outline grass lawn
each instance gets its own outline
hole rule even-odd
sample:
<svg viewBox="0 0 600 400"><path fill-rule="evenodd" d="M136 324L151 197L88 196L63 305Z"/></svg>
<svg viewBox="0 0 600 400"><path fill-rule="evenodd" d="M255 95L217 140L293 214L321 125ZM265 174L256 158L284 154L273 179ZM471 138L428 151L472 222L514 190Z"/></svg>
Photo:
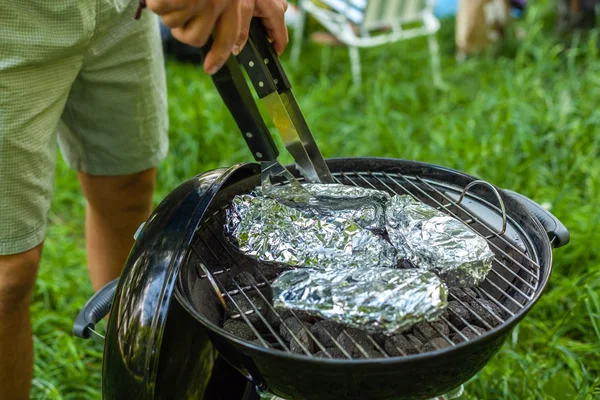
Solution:
<svg viewBox="0 0 600 400"><path fill-rule="evenodd" d="M600 398L600 132L600 61L597 34L575 39L574 46L565 46L552 33L552 1L540 1L532 8L523 24L528 34L521 44L511 43L494 55L485 55L458 65L453 60L453 21L445 21L440 38L443 55L443 73L450 90L443 94L432 88L424 39L363 52L364 84L359 91L352 90L347 53L342 49L306 44L301 67L295 68L286 62L296 95L325 156L379 156L420 160L458 169L524 194L548 206L570 229L573 241L566 247L555 251L554 269L547 292L490 363L466 387L465 399L587 399ZM84 200L79 192L75 174L61 160L58 167L49 229L33 307L36 358L33 397L51 399L100 399L102 346L71 337L72 320L92 292L87 276L84 246ZM160 167L156 202L189 177L210 169L252 159L243 141L210 81L197 67L168 62L171 127L171 151Z"/></svg>

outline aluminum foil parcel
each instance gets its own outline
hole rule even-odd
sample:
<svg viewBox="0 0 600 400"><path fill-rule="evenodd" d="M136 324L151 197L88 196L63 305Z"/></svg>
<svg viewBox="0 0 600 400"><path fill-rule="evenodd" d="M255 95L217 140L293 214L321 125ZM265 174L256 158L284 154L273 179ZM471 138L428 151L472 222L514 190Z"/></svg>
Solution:
<svg viewBox="0 0 600 400"><path fill-rule="evenodd" d="M338 266L391 267L396 265L396 250L384 237L360 225L357 221L373 221L379 217L372 214L373 208L366 208L364 214L356 210L350 219L347 210L321 212L317 209L290 206L283 201L263 196L259 191L253 194L236 196L227 212L226 230L241 252L263 262L283 263L292 266L327 268ZM380 217L383 220L383 208Z"/></svg>
<svg viewBox="0 0 600 400"><path fill-rule="evenodd" d="M447 287L434 273L417 269L396 269L373 267L357 267L339 266L325 270L308 268L286 271L272 283L274 304L276 308L304 311L311 315L322 317L341 323L347 326L359 328L372 333L382 332L389 335L400 332L419 322L436 320L447 305Z"/></svg>
<svg viewBox="0 0 600 400"><path fill-rule="evenodd" d="M399 251L398 256L409 260L419 268L436 272L449 287L473 287L482 282L491 269L494 255L484 238L460 221L430 206L418 201L407 195L392 197L386 208L386 216L387 232L392 243Z"/></svg>
<svg viewBox="0 0 600 400"><path fill-rule="evenodd" d="M326 218L331 217L352 220L362 227L370 230L382 232L385 230L385 206L390 198L388 193L378 190L339 184L302 184L303 190L299 190L292 185L274 186L263 186L262 191L265 197L273 198L282 203L294 208L309 211L320 217Z"/></svg>

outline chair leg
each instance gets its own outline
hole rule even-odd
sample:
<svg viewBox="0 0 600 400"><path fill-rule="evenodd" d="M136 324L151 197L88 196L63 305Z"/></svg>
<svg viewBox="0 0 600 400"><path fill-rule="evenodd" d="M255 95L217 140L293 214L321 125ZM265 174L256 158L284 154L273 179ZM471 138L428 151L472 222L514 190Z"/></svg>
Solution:
<svg viewBox="0 0 600 400"><path fill-rule="evenodd" d="M431 62L432 72L434 85L442 89L446 87L442 77L441 70L441 65L439 51L439 46L435 32L432 34L428 35L428 40Z"/></svg>
<svg viewBox="0 0 600 400"><path fill-rule="evenodd" d="M307 15L306 11L303 5L303 1L301 0L298 6L300 14L297 24L295 28L294 37L294 42L291 51L291 61L293 65L297 65L300 55L302 48Z"/></svg>
<svg viewBox="0 0 600 400"><path fill-rule="evenodd" d="M360 57L358 47L349 46L349 52L352 70L353 80L354 86L361 86L361 68Z"/></svg>

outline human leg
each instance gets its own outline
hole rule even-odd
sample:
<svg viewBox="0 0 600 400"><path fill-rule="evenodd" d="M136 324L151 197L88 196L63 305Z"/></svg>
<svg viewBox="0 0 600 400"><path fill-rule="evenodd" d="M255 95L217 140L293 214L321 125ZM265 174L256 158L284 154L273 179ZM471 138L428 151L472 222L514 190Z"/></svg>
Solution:
<svg viewBox="0 0 600 400"><path fill-rule="evenodd" d="M15 400L28 399L32 376L33 356L33 345L29 309L33 290L42 251L43 243L32 249L18 254L0 256L0 397Z"/></svg>
<svg viewBox="0 0 600 400"><path fill-rule="evenodd" d="M155 184L156 168L137 173L117 176L96 176L79 171L78 176L82 190L87 200L86 211L86 247L88 268L94 290L98 290L113 279L118 277L134 242L133 235L141 223L147 220L152 210L152 196Z"/></svg>
<svg viewBox="0 0 600 400"><path fill-rule="evenodd" d="M166 154L168 147L167 130L168 126L164 64L157 21L152 13L144 13L139 21L133 18L138 2L121 0L123 7L112 8L112 2L103 2L99 17L103 28L93 41L90 52L72 89L63 115L59 138L62 152L68 164L77 171L82 190L87 199L86 214L86 245L90 275L95 291L119 275L133 244L133 235L141 223L150 217L157 165Z"/></svg>
<svg viewBox="0 0 600 400"><path fill-rule="evenodd" d="M77 10L66 2L51 2L35 4L28 2L0 2L0 399L28 400L33 370L33 345L29 309L41 255L52 191L56 156L56 128L73 81L77 74L83 58L81 51L90 32L81 16L85 6ZM32 28L40 26L39 32Z"/></svg>

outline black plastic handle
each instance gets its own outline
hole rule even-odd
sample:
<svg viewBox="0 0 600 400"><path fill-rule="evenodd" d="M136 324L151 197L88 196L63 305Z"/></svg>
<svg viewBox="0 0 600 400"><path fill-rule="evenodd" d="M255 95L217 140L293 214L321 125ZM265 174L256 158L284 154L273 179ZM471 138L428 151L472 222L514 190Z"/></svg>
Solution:
<svg viewBox="0 0 600 400"><path fill-rule="evenodd" d="M114 296L119 279L117 278L107 284L92 296L85 305L78 315L74 323L73 330L73 334L78 337L85 339L90 338L96 324L104 318L109 312L112 304L112 300Z"/></svg>
<svg viewBox="0 0 600 400"><path fill-rule="evenodd" d="M254 18L251 22L250 31L250 38L258 52L262 57L275 83L279 93L286 91L291 89L291 85L275 50L273 46L269 41L267 32L264 26L259 19Z"/></svg>
<svg viewBox="0 0 600 400"><path fill-rule="evenodd" d="M277 159L279 152L255 102L249 87L235 57L230 57L226 64L216 73L212 77L213 82L221 97L235 121L243 136L256 161L273 161ZM199 50L203 60L204 59L212 44L212 39Z"/></svg>
<svg viewBox="0 0 600 400"><path fill-rule="evenodd" d="M570 242L570 234L566 227L551 213L542 207L534 201L523 195L510 190L504 189L504 192L510 195L530 210L541 223L548 234L549 237L552 244L555 248L562 247Z"/></svg>
<svg viewBox="0 0 600 400"><path fill-rule="evenodd" d="M277 87L267 66L269 62L267 59L263 59L255 45L251 36L237 58L244 68L259 98L263 98L270 94L277 92Z"/></svg>

